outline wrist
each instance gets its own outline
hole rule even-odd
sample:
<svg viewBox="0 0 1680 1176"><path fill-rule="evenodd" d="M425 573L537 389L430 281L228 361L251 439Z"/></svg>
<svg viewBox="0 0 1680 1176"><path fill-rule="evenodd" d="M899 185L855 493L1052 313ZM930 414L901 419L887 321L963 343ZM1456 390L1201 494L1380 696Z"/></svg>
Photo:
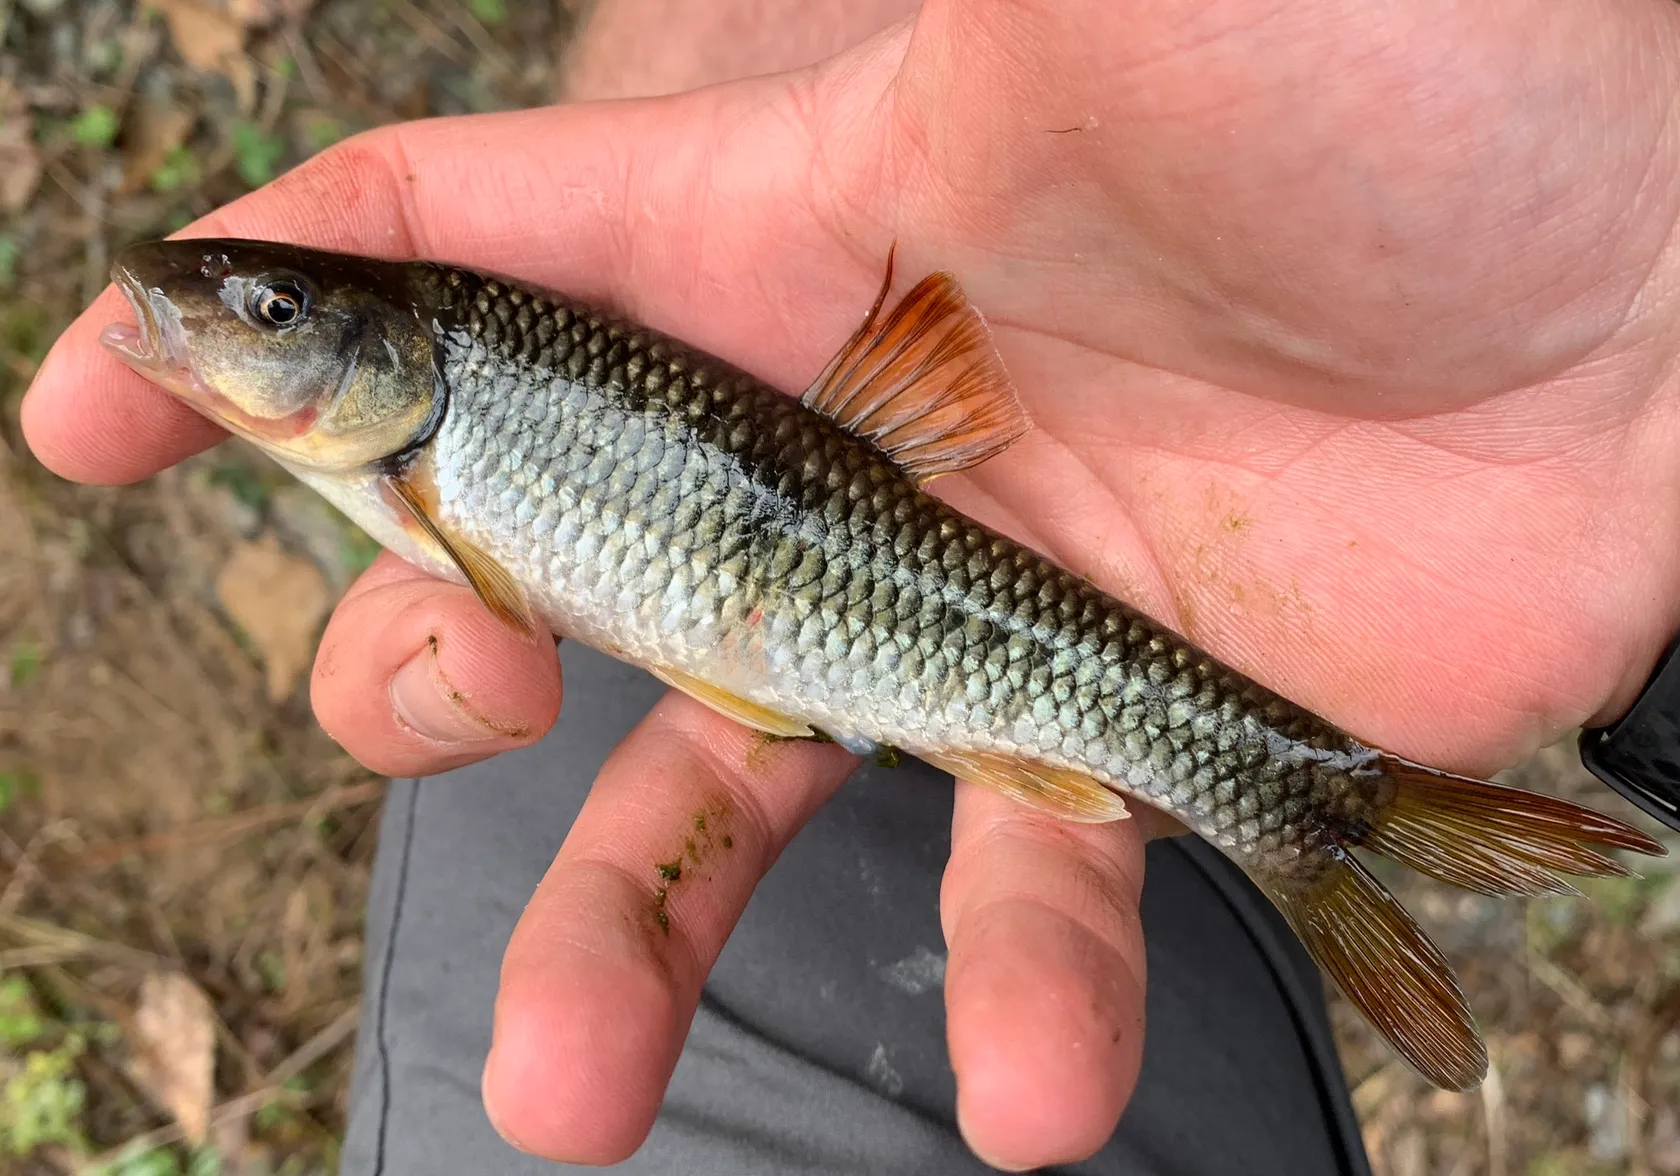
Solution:
<svg viewBox="0 0 1680 1176"><path fill-rule="evenodd" d="M1621 716L1604 724L1584 729L1578 741L1582 764L1604 784L1671 829L1680 830L1680 637L1675 637L1663 651L1642 690Z"/></svg>

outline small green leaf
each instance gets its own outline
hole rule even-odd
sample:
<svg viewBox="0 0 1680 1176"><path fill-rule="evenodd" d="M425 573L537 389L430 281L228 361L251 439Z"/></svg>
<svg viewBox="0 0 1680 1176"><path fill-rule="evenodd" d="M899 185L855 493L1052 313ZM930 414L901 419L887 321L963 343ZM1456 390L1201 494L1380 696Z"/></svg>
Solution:
<svg viewBox="0 0 1680 1176"><path fill-rule="evenodd" d="M212 485L227 487L240 502L254 510L262 510L268 502L268 489L256 472L243 463L231 462L214 468L209 479Z"/></svg>
<svg viewBox="0 0 1680 1176"><path fill-rule="evenodd" d="M266 1103L257 1110L253 1117L253 1124L259 1131L270 1132L284 1124L291 1116L291 1109L285 1102L276 1100Z"/></svg>
<svg viewBox="0 0 1680 1176"><path fill-rule="evenodd" d="M12 1049L28 1046L42 1039L47 1033L49 1026L40 1009L33 990L25 978L18 975L0 976L0 1046Z"/></svg>
<svg viewBox="0 0 1680 1176"><path fill-rule="evenodd" d="M486 24L498 24L505 20L508 16L505 0L470 0L469 7L475 17Z"/></svg>
<svg viewBox="0 0 1680 1176"><path fill-rule="evenodd" d="M341 543L341 559L344 566L352 575L359 575L370 566L381 550L381 545L358 527L347 523L345 533Z"/></svg>
<svg viewBox="0 0 1680 1176"><path fill-rule="evenodd" d="M312 153L326 149L344 138L347 128L341 120L325 114L312 113L303 118L302 133L306 148Z"/></svg>
<svg viewBox="0 0 1680 1176"><path fill-rule="evenodd" d="M82 1155L90 1148L79 1121L86 1099L86 1087L75 1075L75 1060L85 1046L79 1035L69 1034L61 1045L50 1051L33 1051L26 1057L22 1069L0 1089L0 1142L15 1155L26 1155L41 1145L58 1145Z"/></svg>
<svg viewBox="0 0 1680 1176"><path fill-rule="evenodd" d="M14 689L21 689L28 685L37 675L43 663L43 656L38 646L28 642L24 642L15 647L10 658L9 670L11 683Z"/></svg>
<svg viewBox="0 0 1680 1176"><path fill-rule="evenodd" d="M178 146L172 149L150 177L150 186L158 192L168 192L195 186L201 178L201 171L197 158L187 146Z"/></svg>
<svg viewBox="0 0 1680 1176"><path fill-rule="evenodd" d="M253 962L255 969L270 992L279 992L285 988L287 978L284 963L279 955L270 951L265 951L258 954Z"/></svg>
<svg viewBox="0 0 1680 1176"><path fill-rule="evenodd" d="M206 1146L193 1155L188 1165L186 1176L221 1176L224 1166L223 1159L220 1152L214 1146Z"/></svg>
<svg viewBox="0 0 1680 1176"><path fill-rule="evenodd" d="M276 167L284 153L284 143L248 121L235 124L232 135L236 171L251 188L259 187L273 179Z"/></svg>
<svg viewBox="0 0 1680 1176"><path fill-rule="evenodd" d="M183 1176L178 1158L172 1150L163 1148L140 1152L119 1160L114 1169L113 1176Z"/></svg>
<svg viewBox="0 0 1680 1176"><path fill-rule="evenodd" d="M19 796L36 797L40 792L40 779L28 771L0 771L0 813L4 813Z"/></svg>
<svg viewBox="0 0 1680 1176"><path fill-rule="evenodd" d="M70 134L79 145L92 149L103 149L109 147L115 140L120 124L116 114L108 107L97 104L87 108L70 123Z"/></svg>
<svg viewBox="0 0 1680 1176"><path fill-rule="evenodd" d="M8 234L0 234L0 290L9 289L15 282L21 252L14 238Z"/></svg>

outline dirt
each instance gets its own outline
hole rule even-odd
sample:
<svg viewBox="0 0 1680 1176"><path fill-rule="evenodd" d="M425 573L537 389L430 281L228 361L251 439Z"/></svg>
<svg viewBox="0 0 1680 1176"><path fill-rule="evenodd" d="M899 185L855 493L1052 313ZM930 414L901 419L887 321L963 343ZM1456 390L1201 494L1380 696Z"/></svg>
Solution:
<svg viewBox="0 0 1680 1176"><path fill-rule="evenodd" d="M120 0L0 2L0 953L0 1086L22 1081L29 1057L40 1059L34 1089L51 1105L26 1156L0 1153L0 1171L69 1172L89 1157L124 1158L120 1174L186 1171L213 1149L224 1173L332 1172L343 1124L361 969L361 917L383 783L347 759L310 719L306 662L326 610L374 553L366 537L234 442L133 487L106 489L69 486L32 463L17 431L17 402L52 338L103 284L110 253L127 242L166 233L356 130L397 119L537 105L556 93L555 60L576 17L565 4L510 4L499 0L158 0L153 10ZM1457 964L1493 1049L1494 1079L1471 1095L1434 1093L1402 1067L1340 1001L1333 1012L1378 1176L1680 1173L1680 856L1631 879L1589 885L1589 900L1495 903L1402 877L1394 885ZM133 1063L142 993L160 971L188 976L214 1013L216 1068L207 1148L183 1148L167 1106ZM1632 811L1585 774L1566 746L1546 751L1509 777L1626 816ZM682 856L655 869L669 888L703 857L684 846Z"/></svg>

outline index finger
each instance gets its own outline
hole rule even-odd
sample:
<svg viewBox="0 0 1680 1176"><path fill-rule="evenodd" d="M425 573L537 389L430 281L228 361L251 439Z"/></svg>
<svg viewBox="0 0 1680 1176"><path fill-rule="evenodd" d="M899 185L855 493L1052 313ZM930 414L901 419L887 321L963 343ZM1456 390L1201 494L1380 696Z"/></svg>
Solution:
<svg viewBox="0 0 1680 1176"><path fill-rule="evenodd" d="M458 210L421 193L419 171L404 161L411 149L446 173L427 183L444 182L468 157L454 142L470 130L455 119L432 123L382 128L346 142L264 187L192 224L177 237L253 237L394 258L414 256L429 249L434 229L455 221ZM141 479L219 441L225 435L219 427L125 367L96 342L103 325L132 317L120 294L109 286L54 344L22 404L22 425L32 450L47 467L72 480L117 485ZM520 117L492 121L478 137L476 159L499 158L505 141L520 136ZM498 261L492 241L463 240L462 251L476 261ZM505 226L514 222L515 212L505 205L496 211Z"/></svg>
<svg viewBox="0 0 1680 1176"><path fill-rule="evenodd" d="M495 272L603 302L748 367L773 382L807 380L833 339L843 337L873 281L865 265L852 265L810 201L789 194L810 181L809 162L819 128L792 124L778 108L787 84L759 79L678 97L420 121L380 128L348 140L182 231L182 237L249 237L394 259L421 257ZM96 340L105 324L132 319L120 295L110 287L61 335L44 362L22 406L23 427L31 448L47 467L72 480L103 484L134 482L214 443L225 434L109 356ZM811 251L839 254L839 281L832 257L810 264Z"/></svg>

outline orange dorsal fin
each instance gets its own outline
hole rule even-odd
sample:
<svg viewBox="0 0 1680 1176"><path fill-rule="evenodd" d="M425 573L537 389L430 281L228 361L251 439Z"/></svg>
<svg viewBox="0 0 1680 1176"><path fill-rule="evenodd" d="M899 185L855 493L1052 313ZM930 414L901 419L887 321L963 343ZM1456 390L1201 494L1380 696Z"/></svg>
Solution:
<svg viewBox="0 0 1680 1176"><path fill-rule="evenodd" d="M976 465L1010 447L1030 426L992 342L989 328L949 272L936 272L921 280L884 319L878 319L894 274L891 250L880 292L862 324L803 395L802 403L825 414L853 434L872 442L919 482Z"/></svg>

